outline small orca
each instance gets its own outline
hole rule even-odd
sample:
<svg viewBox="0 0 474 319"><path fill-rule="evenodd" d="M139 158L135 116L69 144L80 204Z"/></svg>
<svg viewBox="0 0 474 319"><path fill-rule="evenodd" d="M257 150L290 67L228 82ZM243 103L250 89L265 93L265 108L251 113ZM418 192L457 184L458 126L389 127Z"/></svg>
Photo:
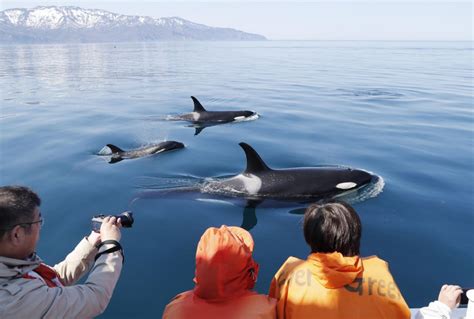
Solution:
<svg viewBox="0 0 474 319"><path fill-rule="evenodd" d="M179 142L173 141L167 141L156 144L152 144L139 148L133 150L125 151L116 146L112 144L107 144L107 147L112 151L111 157L109 163L111 164L119 162L125 159L132 159L160 153L177 149L184 148L184 144Z"/></svg>
<svg viewBox="0 0 474 319"><path fill-rule="evenodd" d="M243 110L245 111L207 111L197 99L193 96L190 96L194 103L194 109L192 113L188 113L175 116L172 120L182 120L191 122L196 129L195 135L197 135L206 127L221 124L251 119L253 117L258 117L257 113L253 111Z"/></svg>
<svg viewBox="0 0 474 319"><path fill-rule="evenodd" d="M311 199L332 198L339 194L355 190L371 182L373 176L369 173L363 170L335 166L323 167L294 168L282 169L272 169L268 167L256 151L249 145L245 143L239 143L246 155L247 165L245 171L238 175L224 180L209 182L206 188L209 192L223 190L238 195L257 199L270 198L274 198L286 200L298 200Z"/></svg>

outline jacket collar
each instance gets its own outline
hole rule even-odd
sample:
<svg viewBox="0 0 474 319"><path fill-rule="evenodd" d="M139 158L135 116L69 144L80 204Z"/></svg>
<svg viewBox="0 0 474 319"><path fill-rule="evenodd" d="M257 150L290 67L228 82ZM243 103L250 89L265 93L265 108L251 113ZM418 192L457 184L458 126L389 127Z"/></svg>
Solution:
<svg viewBox="0 0 474 319"><path fill-rule="evenodd" d="M38 256L34 255L27 260L22 260L0 256L0 283L8 281L12 279L20 277L25 274L39 266L42 261Z"/></svg>
<svg viewBox="0 0 474 319"><path fill-rule="evenodd" d="M321 285L327 288L339 288L354 281L358 277L362 276L363 270L364 270L361 258L359 256L347 257L337 252L331 253L313 253L307 257L307 261L311 266L311 271Z"/></svg>

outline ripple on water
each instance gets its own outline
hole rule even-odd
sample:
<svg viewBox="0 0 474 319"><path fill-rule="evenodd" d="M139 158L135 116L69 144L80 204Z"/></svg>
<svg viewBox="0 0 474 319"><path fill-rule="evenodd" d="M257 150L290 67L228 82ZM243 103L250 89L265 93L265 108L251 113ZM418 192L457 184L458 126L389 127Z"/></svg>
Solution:
<svg viewBox="0 0 474 319"><path fill-rule="evenodd" d="M344 96L369 97L374 97L381 98L379 97L390 98L397 98L405 96L402 93L393 91L386 90L375 88L371 89L340 89L336 90L343 93L341 94Z"/></svg>
<svg viewBox="0 0 474 319"><path fill-rule="evenodd" d="M2 120L15 117L19 116L20 115L15 113L13 114L4 114L0 115L0 120Z"/></svg>

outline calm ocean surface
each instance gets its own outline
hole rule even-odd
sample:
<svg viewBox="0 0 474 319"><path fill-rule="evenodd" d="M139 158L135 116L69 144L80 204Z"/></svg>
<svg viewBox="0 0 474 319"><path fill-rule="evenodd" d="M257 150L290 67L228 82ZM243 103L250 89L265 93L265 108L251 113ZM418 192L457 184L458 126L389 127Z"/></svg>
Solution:
<svg viewBox="0 0 474 319"><path fill-rule="evenodd" d="M136 220L134 228L123 230L122 242L126 250L125 266L111 302L102 318L128 318L159 317L168 301L177 294L193 287L195 248L201 235L209 226L241 225L244 206L187 198L157 198L130 202L141 191L238 173L245 169L245 156L237 143L244 141L254 146L269 166L277 168L339 164L364 169L383 177L386 186L378 196L354 204L363 222L362 255L378 255L386 261L410 307L419 307L436 298L441 284L452 283L474 287L474 245L473 51L471 42L270 42L216 42L0 46L0 161L0 183L30 185L43 199L42 211L46 221L38 249L40 256L51 265L60 261L90 229L90 218L96 213L116 213L133 208ZM302 236L301 215L288 213L301 205L256 208L258 223L251 231L256 242L255 257L262 267L256 289L266 294L273 275L289 255L306 258L309 251ZM254 109L262 116L254 121L208 127L198 135L186 123L162 120L168 115L192 111L191 95L196 96L208 110ZM186 149L111 165L97 154L107 142L128 149L167 139L184 142Z"/></svg>

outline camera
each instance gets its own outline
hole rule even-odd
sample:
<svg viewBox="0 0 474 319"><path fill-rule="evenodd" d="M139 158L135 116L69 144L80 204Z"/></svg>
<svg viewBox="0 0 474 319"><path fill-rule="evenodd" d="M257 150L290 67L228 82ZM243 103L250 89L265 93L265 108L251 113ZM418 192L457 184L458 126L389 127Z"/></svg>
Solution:
<svg viewBox="0 0 474 319"><path fill-rule="evenodd" d="M460 305L467 305L469 301L469 299L467 295L467 293L469 290L473 290L474 288L470 287L472 288L462 288L462 293L460 297Z"/></svg>
<svg viewBox="0 0 474 319"><path fill-rule="evenodd" d="M120 218L121 224L122 227L127 228L131 228L134 222L133 213L130 211L126 211L118 215L113 215L113 217ZM96 232L100 232L100 228L103 221L105 217L110 216L110 215L99 214L99 215L94 216L91 221L92 223L92 230Z"/></svg>

